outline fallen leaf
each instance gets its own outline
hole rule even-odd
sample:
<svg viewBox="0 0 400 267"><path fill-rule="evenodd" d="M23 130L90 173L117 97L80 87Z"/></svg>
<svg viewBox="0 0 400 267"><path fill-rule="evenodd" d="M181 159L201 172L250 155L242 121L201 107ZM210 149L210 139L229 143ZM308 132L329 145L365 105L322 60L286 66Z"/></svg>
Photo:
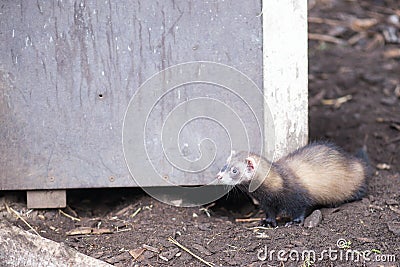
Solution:
<svg viewBox="0 0 400 267"><path fill-rule="evenodd" d="M144 248L136 248L138 249L133 249L129 251L129 253L135 260L141 256L146 249Z"/></svg>

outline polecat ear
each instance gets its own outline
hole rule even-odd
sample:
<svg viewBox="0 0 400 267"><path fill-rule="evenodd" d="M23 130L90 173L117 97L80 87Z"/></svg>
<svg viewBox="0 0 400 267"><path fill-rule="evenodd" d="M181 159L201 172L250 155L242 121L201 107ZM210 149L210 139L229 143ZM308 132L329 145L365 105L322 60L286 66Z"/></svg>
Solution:
<svg viewBox="0 0 400 267"><path fill-rule="evenodd" d="M253 170L254 170L256 162L254 158L252 157L248 157L245 159L247 166L247 168Z"/></svg>
<svg viewBox="0 0 400 267"><path fill-rule="evenodd" d="M236 153L236 151L232 150L230 155L227 160L228 164L232 159L232 155L233 157Z"/></svg>

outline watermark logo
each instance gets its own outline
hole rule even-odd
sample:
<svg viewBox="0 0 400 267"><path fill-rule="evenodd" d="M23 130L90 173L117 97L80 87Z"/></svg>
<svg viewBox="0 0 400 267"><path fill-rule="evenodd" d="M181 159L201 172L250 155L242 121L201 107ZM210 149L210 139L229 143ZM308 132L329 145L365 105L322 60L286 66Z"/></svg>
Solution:
<svg viewBox="0 0 400 267"><path fill-rule="evenodd" d="M351 245L351 241L346 240L346 239L341 238L337 240L336 245L339 249L349 249Z"/></svg>
<svg viewBox="0 0 400 267"><path fill-rule="evenodd" d="M250 78L238 70L226 65L212 62L191 62L173 66L157 73L141 85L132 98L125 113L122 136L125 161L136 184L144 189L148 194L162 202L178 206L190 206L207 204L221 197L229 191L231 187L208 187L204 186L190 187L190 185L202 184L208 185L217 183L215 177L219 169L224 165L232 150L239 150L262 154L266 151L274 151L275 142L272 117L263 93ZM260 185L262 181L253 181L248 190L253 191ZM265 138L265 130L263 126L265 121L268 121L268 138Z"/></svg>
<svg viewBox="0 0 400 267"><path fill-rule="evenodd" d="M257 260L271 262L275 261L280 262L303 262L303 266L311 266L315 263L323 261L338 262L336 261L347 262L379 262L383 263L387 262L392 263L396 263L396 256L393 254L384 254L380 251L376 249L368 250L364 250L364 251L351 248L351 242L345 239L339 239L336 243L336 247L334 248L329 247L318 252L314 250L281 249L281 250L268 249L267 245L257 251Z"/></svg>

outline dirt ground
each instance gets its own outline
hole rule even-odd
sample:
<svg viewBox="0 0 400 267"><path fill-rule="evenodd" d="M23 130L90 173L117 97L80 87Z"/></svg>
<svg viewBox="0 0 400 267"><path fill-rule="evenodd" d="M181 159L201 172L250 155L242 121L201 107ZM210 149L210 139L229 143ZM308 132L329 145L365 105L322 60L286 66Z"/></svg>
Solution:
<svg viewBox="0 0 400 267"><path fill-rule="evenodd" d="M149 197L141 189L68 190L68 207L64 212L81 220L75 221L56 210L26 210L24 192L0 192L0 199L21 213L32 226L43 236L58 242L62 242L79 251L117 266L207 266L167 239L171 237L203 259L218 266L400 266L400 152L400 21L400 7L396 0L350 1L321 0L309 1L310 9L309 76L310 140L330 139L351 153L366 145L375 172L370 181L368 196L361 201L346 204L339 207L321 209L323 219L316 227L310 228L295 226L272 229L258 228L258 222L236 222L236 218L261 217L262 215L252 201L237 191L206 207L180 208L165 205ZM9 214L4 206L0 204L0 216L27 230L26 225ZM67 235L68 231L90 227L96 231L105 231L101 234L87 234ZM346 260L345 253L352 250L355 260ZM365 262L360 255L364 252L372 260ZM300 254L305 251L315 251L317 258L313 259L312 254ZM326 253L320 257L323 250L331 251L331 257ZM257 258L266 255L267 259L263 261ZM286 254L277 254L282 249ZM300 252L298 259L294 251ZM342 246L338 248L338 239ZM291 255L293 260L286 258Z"/></svg>

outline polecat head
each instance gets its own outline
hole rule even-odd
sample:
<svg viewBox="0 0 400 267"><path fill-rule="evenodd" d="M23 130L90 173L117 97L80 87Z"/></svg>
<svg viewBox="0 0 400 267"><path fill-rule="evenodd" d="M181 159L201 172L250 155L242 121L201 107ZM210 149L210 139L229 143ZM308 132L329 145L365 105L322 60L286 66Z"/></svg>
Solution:
<svg viewBox="0 0 400 267"><path fill-rule="evenodd" d="M256 162L255 158L250 156L248 152L241 152L235 153L235 151L232 151L230 156L227 160L227 162L217 175L218 182L222 184L233 185L240 184L244 182L250 182L254 176L256 168Z"/></svg>

